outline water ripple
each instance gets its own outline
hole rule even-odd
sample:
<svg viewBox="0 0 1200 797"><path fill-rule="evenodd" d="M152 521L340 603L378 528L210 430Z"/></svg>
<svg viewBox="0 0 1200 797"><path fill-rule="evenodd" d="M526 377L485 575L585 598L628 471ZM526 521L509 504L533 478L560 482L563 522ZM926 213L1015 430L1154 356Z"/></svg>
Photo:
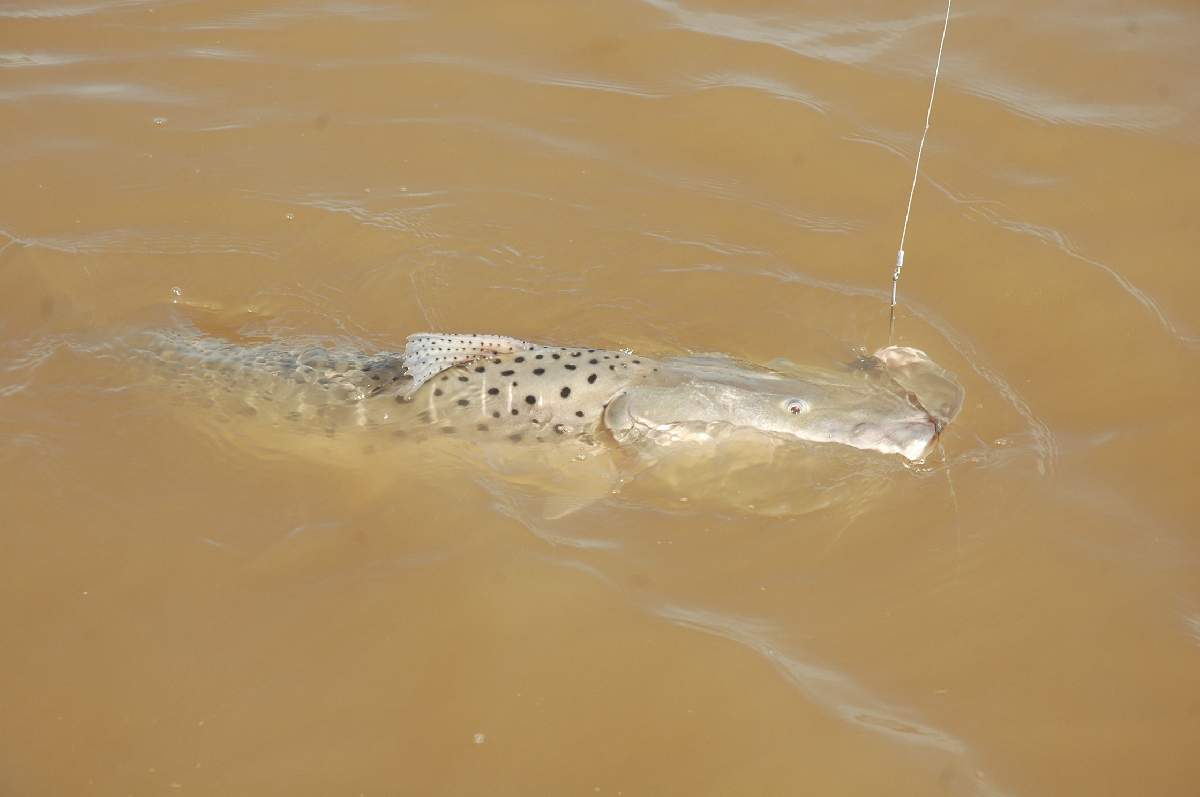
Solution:
<svg viewBox="0 0 1200 797"><path fill-rule="evenodd" d="M1200 646L1200 614L1183 617L1184 623L1194 641Z"/></svg>
<svg viewBox="0 0 1200 797"><path fill-rule="evenodd" d="M722 255L742 257L747 256L764 256L769 254L765 251L723 241L707 240L691 240L676 237L670 234L644 230L641 234L651 238L664 241L674 245L679 245L697 247ZM665 273L674 269L661 269Z"/></svg>
<svg viewBox="0 0 1200 797"><path fill-rule="evenodd" d="M182 25L177 29L195 31L265 29L282 27L288 24L327 17L339 17L372 22L405 22L423 18L421 14L409 8L393 4L380 4L345 2L328 2L323 4L305 4L290 8L248 11L219 19Z"/></svg>
<svg viewBox="0 0 1200 797"><path fill-rule="evenodd" d="M402 192L394 194L372 194L373 202L388 198L403 197L413 203L399 207L393 207L382 210L371 209L366 206L362 197L342 194L313 193L296 196L247 191L247 195L257 199L289 205L314 208L336 214L346 214L364 226L387 230L421 234L423 237L436 238L444 236L426 230L424 222L430 212L442 208L454 207L454 203L449 201L419 201L446 195L446 191L420 192Z"/></svg>
<svg viewBox="0 0 1200 797"><path fill-rule="evenodd" d="M762 657L809 699L829 710L845 721L904 743L937 749L961 758L969 758L969 749L961 739L912 717L913 711L890 705L871 694L847 674L803 661L782 651L772 640L774 629L770 623L758 619L737 617L709 611L665 604L654 611L657 615L678 626L717 636L745 647ZM969 768L975 779L980 794L999 796L1000 792L973 766Z"/></svg>
<svg viewBox="0 0 1200 797"><path fill-rule="evenodd" d="M772 202L747 196L739 187L726 181L709 177L672 174L654 171L641 166L637 171L645 176L670 184L690 192L712 196L764 211L793 222L803 229L813 232L833 234L845 234L862 228L862 224L855 220L804 212L784 207Z"/></svg>
<svg viewBox="0 0 1200 797"><path fill-rule="evenodd" d="M274 244L264 239L255 240L231 234L213 233L184 233L150 229L131 229L125 228L61 236L20 237L8 232L0 231L20 245L42 248L68 254L99 254L103 253L173 255L219 255L232 254L247 255L274 260L280 258L280 252Z"/></svg>
<svg viewBox="0 0 1200 797"><path fill-rule="evenodd" d="M447 65L510 78L533 84L565 87L608 92L638 97L657 98L665 95L646 88L590 75L547 70L460 54L442 53L424 53L405 56L401 63ZM334 66L348 64L360 66L361 62L339 62L328 64ZM369 64L374 67L378 62L374 61Z"/></svg>
<svg viewBox="0 0 1200 797"><path fill-rule="evenodd" d="M165 92L145 85L130 83L81 83L23 87L0 91L0 103L42 97L59 97L110 102L130 102L181 105L190 104L190 100L174 93Z"/></svg>
<svg viewBox="0 0 1200 797"><path fill-rule="evenodd" d="M719 72L707 74L692 78L691 82L700 89L723 88L746 88L762 92L776 98L799 103L821 113L825 113L827 104L811 95L793 88L781 81L755 74L738 72Z"/></svg>
<svg viewBox="0 0 1200 797"><path fill-rule="evenodd" d="M1165 128L1183 121L1183 114L1175 108L1145 104L1121 104L1090 102L1064 97L1045 89L1020 84L1011 79L1000 77L991 67L983 68L964 56L948 59L945 71L949 80L963 91L995 102L1026 118L1054 124L1110 128L1134 131L1150 131Z"/></svg>
<svg viewBox="0 0 1200 797"><path fill-rule="evenodd" d="M233 50L226 47L197 47L185 48L175 51L177 55L188 58L194 58L206 60L214 60L248 62L261 62L265 60L255 53L242 50Z"/></svg>
<svg viewBox="0 0 1200 797"><path fill-rule="evenodd" d="M604 151L595 144L491 118L460 116L434 116L428 117L407 116L346 122L346 124L374 125L379 124L404 125L429 125L464 128L473 128L500 134L506 137L528 141L561 153L590 158L601 158L605 156Z"/></svg>
<svg viewBox="0 0 1200 797"><path fill-rule="evenodd" d="M918 301L906 298L904 305L907 311L933 328L961 355L968 366L980 377L993 386L1026 423L1028 432L1033 440L1032 447L1037 457L1037 470L1043 475L1053 470L1059 454L1059 445L1049 426L1036 415L1028 403L1006 379L986 364L974 345L963 335L959 333L945 320ZM835 281L818 279L786 268L778 268L747 272L789 283L799 284L844 295L875 298L885 303L890 300L890 290L863 287ZM692 270L710 270L706 264L700 264Z"/></svg>
<svg viewBox="0 0 1200 797"><path fill-rule="evenodd" d="M1100 271L1109 277L1127 294L1149 311L1172 337L1188 346L1200 346L1200 336L1185 333L1169 318L1154 299L1111 266L1081 253L1066 234L1049 227L1003 217L993 208L977 207L971 209L971 213L1004 229L1034 238L1046 244L1053 246L1069 256Z"/></svg>
<svg viewBox="0 0 1200 797"><path fill-rule="evenodd" d="M910 32L925 25L936 24L940 27L944 15L939 13L889 20L826 20L804 19L793 22L777 18L755 18L723 12L693 10L671 0L641 0L646 4L669 15L675 27L707 35L782 48L812 58L846 64L861 64L870 63L891 50L900 39Z"/></svg>
<svg viewBox="0 0 1200 797"><path fill-rule="evenodd" d="M69 53L20 52L0 52L0 69L17 68L51 67L98 61L95 57L81 54Z"/></svg>
<svg viewBox="0 0 1200 797"><path fill-rule="evenodd" d="M51 19L86 16L110 11L147 6L156 4L156 0L110 0L106 2L102 0L98 2L57 5L53 4L0 7L0 18L21 19Z"/></svg>
<svg viewBox="0 0 1200 797"><path fill-rule="evenodd" d="M894 63L904 56L897 46L903 38L923 26L942 23L941 13L888 20L831 20L770 18L692 9L672 0L641 0L646 4L671 16L672 26L706 35L777 47L811 58L842 64L880 66L885 56L890 58L889 70L924 74L923 67L917 70ZM991 100L1026 118L1057 124L1101 127L1139 131L1154 130L1181 123L1185 117L1178 108L1143 103L1129 104L1101 103L1062 96L1046 89L1029 86L999 75L996 67L979 65L971 55L949 55L944 70L946 79L965 92ZM959 19L966 15L959 11L954 18ZM1128 25L1128 19L1122 17L1121 25Z"/></svg>
<svg viewBox="0 0 1200 797"><path fill-rule="evenodd" d="M1188 346L1200 345L1200 336L1185 333L1170 319L1154 299L1111 266L1081 253L1066 234L1052 228L1024 221L1006 218L998 211L1003 204L997 201L960 196L945 186L925 176L925 180L953 202L967 207L966 215L976 217L1010 231L1033 237L1046 244L1052 245L1071 257L1099 270L1115 281L1121 289L1153 314L1161 326L1175 339ZM846 136L845 140L877 146L903 159L911 161L911 157L890 144L869 138ZM1025 182L1055 182L1050 178L1024 177Z"/></svg>

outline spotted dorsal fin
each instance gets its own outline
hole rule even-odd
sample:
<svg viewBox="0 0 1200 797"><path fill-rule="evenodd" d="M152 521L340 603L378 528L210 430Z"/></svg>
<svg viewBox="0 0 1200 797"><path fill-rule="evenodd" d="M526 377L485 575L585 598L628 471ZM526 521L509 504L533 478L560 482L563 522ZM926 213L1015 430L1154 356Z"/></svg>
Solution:
<svg viewBox="0 0 1200 797"><path fill-rule="evenodd" d="M405 370L413 379L407 391L413 392L437 373L454 366L468 363L481 358L540 348L538 344L506 336L470 334L417 333L407 338L404 353Z"/></svg>

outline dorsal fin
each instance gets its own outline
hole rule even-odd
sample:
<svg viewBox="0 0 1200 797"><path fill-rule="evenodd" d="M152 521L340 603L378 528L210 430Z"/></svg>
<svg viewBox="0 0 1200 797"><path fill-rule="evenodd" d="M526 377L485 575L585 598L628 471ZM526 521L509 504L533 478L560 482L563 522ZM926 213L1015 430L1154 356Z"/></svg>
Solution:
<svg viewBox="0 0 1200 797"><path fill-rule="evenodd" d="M507 336L470 334L418 333L407 337L404 353L405 368L413 380L407 391L414 392L425 382L438 373L448 368L491 356L529 350L542 347L537 344Z"/></svg>

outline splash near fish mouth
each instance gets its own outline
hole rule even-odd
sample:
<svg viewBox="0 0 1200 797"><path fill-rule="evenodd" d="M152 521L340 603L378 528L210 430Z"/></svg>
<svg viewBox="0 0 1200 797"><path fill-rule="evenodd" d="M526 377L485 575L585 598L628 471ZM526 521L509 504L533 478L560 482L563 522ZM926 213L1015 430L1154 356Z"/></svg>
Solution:
<svg viewBox="0 0 1200 797"><path fill-rule="evenodd" d="M386 431L397 437L451 437L514 443L610 440L620 447L698 438L691 430L723 428L814 444L832 444L920 460L961 410L965 392L952 375L917 348L888 346L844 369L801 369L793 373L772 370L723 355L645 357L628 350L546 344L500 335L421 333L409 336L403 351L366 352L350 346L320 346L308 341L239 344L192 329L177 328L135 335L132 348L157 364L175 385L207 390L210 402L236 403L234 411L245 416L271 413L292 423L314 422L329 431L348 426Z"/></svg>
<svg viewBox="0 0 1200 797"><path fill-rule="evenodd" d="M905 395L913 406L925 412L933 429L930 446L961 410L965 397L965 391L950 372L938 365L923 350L904 346L888 346L878 350L870 357Z"/></svg>

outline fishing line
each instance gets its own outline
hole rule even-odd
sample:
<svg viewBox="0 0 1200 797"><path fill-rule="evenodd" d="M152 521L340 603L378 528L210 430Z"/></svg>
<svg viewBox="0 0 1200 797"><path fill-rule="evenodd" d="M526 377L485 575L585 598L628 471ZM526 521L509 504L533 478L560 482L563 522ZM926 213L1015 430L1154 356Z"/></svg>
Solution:
<svg viewBox="0 0 1200 797"><path fill-rule="evenodd" d="M920 141L899 244L895 267L892 277L892 287L889 328L889 345L893 339L898 283L904 263L905 250L904 246L919 174L922 155L931 122L932 110L948 26L950 18L952 0L947 0L946 12L934 72L924 128Z"/></svg>

